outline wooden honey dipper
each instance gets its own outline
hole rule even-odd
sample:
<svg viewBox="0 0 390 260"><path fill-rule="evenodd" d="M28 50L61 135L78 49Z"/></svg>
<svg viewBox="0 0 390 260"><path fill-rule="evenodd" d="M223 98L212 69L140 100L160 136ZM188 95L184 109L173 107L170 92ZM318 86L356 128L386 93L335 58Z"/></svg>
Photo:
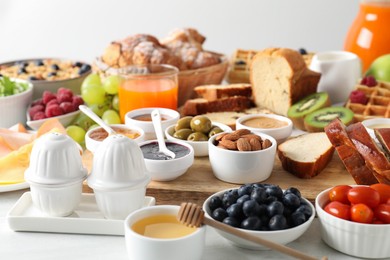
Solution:
<svg viewBox="0 0 390 260"><path fill-rule="evenodd" d="M305 254L302 252L288 247L265 239L251 235L231 226L209 218L204 218L204 212L201 207L195 204L191 203L187 203L183 202L180 206L180 209L178 213L177 219L183 224L190 227L199 227L204 224L231 234L241 238L269 248L280 252L298 259L307 260L319 260L312 256ZM329 259L325 256L320 259L323 260Z"/></svg>

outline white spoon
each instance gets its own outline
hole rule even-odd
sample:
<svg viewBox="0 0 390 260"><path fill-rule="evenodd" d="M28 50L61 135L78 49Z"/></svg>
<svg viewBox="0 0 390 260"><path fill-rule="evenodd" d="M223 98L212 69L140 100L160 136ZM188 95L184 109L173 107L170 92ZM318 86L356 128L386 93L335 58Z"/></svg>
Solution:
<svg viewBox="0 0 390 260"><path fill-rule="evenodd" d="M80 105L79 108L81 111L92 119L106 131L109 135L116 134L116 132L109 126L97 115L88 107L84 105Z"/></svg>
<svg viewBox="0 0 390 260"><path fill-rule="evenodd" d="M161 117L158 109L154 109L151 113L152 120L155 131L156 134L159 147L159 152L163 153L173 159L176 157L175 153L169 150L166 146L165 140L164 139L163 132L161 124Z"/></svg>

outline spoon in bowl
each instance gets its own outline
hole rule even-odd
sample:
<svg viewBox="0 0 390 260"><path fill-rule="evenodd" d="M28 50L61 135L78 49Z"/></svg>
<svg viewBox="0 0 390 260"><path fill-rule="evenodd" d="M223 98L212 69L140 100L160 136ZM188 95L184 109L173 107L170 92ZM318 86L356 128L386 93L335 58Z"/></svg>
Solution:
<svg viewBox="0 0 390 260"><path fill-rule="evenodd" d="M99 125L110 135L116 134L116 132L108 125L97 115L88 107L84 105L80 105L79 108L81 111L93 120Z"/></svg>
<svg viewBox="0 0 390 260"><path fill-rule="evenodd" d="M158 143L159 147L159 151L172 159L174 159L176 155L175 154L175 153L169 150L166 146L165 140L164 139L163 132L161 124L161 118L160 113L158 109L154 109L151 113L151 116L153 124L157 138Z"/></svg>

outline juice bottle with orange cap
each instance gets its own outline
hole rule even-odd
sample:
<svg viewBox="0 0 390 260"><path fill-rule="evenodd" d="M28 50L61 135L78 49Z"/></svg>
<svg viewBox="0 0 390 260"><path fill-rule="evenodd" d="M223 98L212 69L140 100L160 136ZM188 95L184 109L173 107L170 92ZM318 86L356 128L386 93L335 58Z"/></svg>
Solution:
<svg viewBox="0 0 390 260"><path fill-rule="evenodd" d="M367 71L371 63L379 56L390 53L390 0L361 0L360 4L359 11L347 34L344 47L345 50L356 54L362 59L362 64L363 72Z"/></svg>

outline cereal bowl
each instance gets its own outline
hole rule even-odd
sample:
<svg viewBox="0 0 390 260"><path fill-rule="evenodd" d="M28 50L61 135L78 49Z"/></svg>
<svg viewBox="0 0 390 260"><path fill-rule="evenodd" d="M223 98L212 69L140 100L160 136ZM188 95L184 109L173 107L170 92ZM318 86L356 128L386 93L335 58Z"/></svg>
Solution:
<svg viewBox="0 0 390 260"><path fill-rule="evenodd" d="M211 137L208 141L209 157L211 167L215 176L220 180L231 183L240 184L256 182L260 182L268 179L271 174L274 165L277 143L275 139L267 134L257 133L254 135L261 137L262 140L269 140L270 146L265 149L250 151L229 150L218 146L216 138L223 135L223 133Z"/></svg>
<svg viewBox="0 0 390 260"><path fill-rule="evenodd" d="M293 125L292 121L288 118L283 116L272 114L252 114L250 115L242 116L236 120L236 129L242 129L244 128L256 133L264 133L269 135L276 139L277 143L280 143L287 139L292 133Z"/></svg>
<svg viewBox="0 0 390 260"><path fill-rule="evenodd" d="M326 212L324 208L329 201L329 192L332 188L329 188L318 194L315 201L316 210L320 224L321 237L323 241L331 247L341 252L355 257L377 259L390 257L390 236L388 235L390 231L390 224L363 224L338 218Z"/></svg>
<svg viewBox="0 0 390 260"><path fill-rule="evenodd" d="M31 103L33 94L33 85L25 80L15 79L10 79L17 84L24 84L27 88L22 92L8 96L4 96L0 97L0 127L8 128L18 123L25 124L26 120L26 110L29 104Z"/></svg>
<svg viewBox="0 0 390 260"><path fill-rule="evenodd" d="M87 131L86 135L85 136L85 144L87 149L93 153L95 152L102 142L102 141L108 137L108 134L102 127L98 126ZM110 127L119 134L125 135L126 136L132 139L137 143L140 143L144 141L144 137L145 135L144 130L140 128L135 126L130 127L126 125L122 124L114 124L110 125Z"/></svg>
<svg viewBox="0 0 390 260"><path fill-rule="evenodd" d="M84 62L76 61L72 61L68 59L56 58L35 58L33 59L27 59L11 61L0 64L0 74L27 80L31 82L34 86L33 99L36 99L42 96L42 93L46 90L53 92L57 91L60 87L69 88L76 94L80 94L80 88L83 81L87 75L91 73L91 66Z"/></svg>
<svg viewBox="0 0 390 260"><path fill-rule="evenodd" d="M165 129L165 135L168 140L177 141L182 141L192 146L194 150L194 156L197 157L208 156L209 154L208 141L196 141L182 140L174 137L173 135L175 131L175 125L172 125ZM212 126L214 127L215 126L221 128L224 132L231 131L230 127L224 124L216 122L212 122Z"/></svg>
<svg viewBox="0 0 390 260"><path fill-rule="evenodd" d="M168 149L174 152L176 156L174 159L170 159L158 152L158 144L157 140L149 140L139 144L143 153L147 171L153 181L169 181L177 178L184 174L193 163L194 159L194 150L192 146L184 142L180 141L166 141L166 145Z"/></svg>
<svg viewBox="0 0 390 260"><path fill-rule="evenodd" d="M125 241L129 260L136 260L141 259L148 260L161 259L180 260L184 259L189 260L198 260L202 259L205 243L205 235L206 227L204 226L197 228L189 228L179 223L176 219L180 207L175 205L159 205L140 209L130 214L124 221L125 237ZM152 226L156 226L156 224L163 228L163 232L153 231ZM143 230L149 230L149 235L141 232ZM150 224L150 228L146 229L145 226ZM163 225L167 225L165 229Z"/></svg>
<svg viewBox="0 0 390 260"><path fill-rule="evenodd" d="M244 232L251 235L268 240L275 243L282 244L287 244L295 240L308 230L315 216L315 210L313 205L305 198L301 197L300 200L300 205L293 212L303 209L301 213L305 215L305 220L299 224L291 225L284 229L276 230L271 230L266 227L268 221L271 222L271 218L266 217L267 212L260 213L257 216L260 220L262 227L258 230L254 230L243 228L244 223L250 218L243 215L242 220L238 220L237 226L232 225L233 221L232 222L233 211L226 213L226 217L223 217L224 219L215 219L216 221L220 221L227 223ZM224 208L224 200L226 201L230 200L229 196L234 196L233 193L239 194L237 191L245 186L255 186L266 189L267 185L270 187L277 185L263 184L246 184L237 189L227 189L215 193L206 199L203 205L203 210L205 213L205 217L211 219L224 215L223 211L228 212ZM265 250L269 248L263 246L246 240L220 230L216 229L217 232L235 246L248 249L257 250ZM248 199L249 202L246 201L232 204L229 208L235 207L239 205L243 205L252 203L253 199ZM216 198L217 196L222 205L218 205ZM246 195L241 195L238 199L242 198Z"/></svg>
<svg viewBox="0 0 390 260"><path fill-rule="evenodd" d="M180 114L175 110L164 108L155 108L152 107L148 108L143 108L130 111L125 115L125 124L130 127L135 126L143 129L145 133L145 140L152 140L156 139L155 130L151 118L151 113L154 109L158 109L160 113L161 117L161 121L163 132L169 126L176 123L180 119Z"/></svg>

